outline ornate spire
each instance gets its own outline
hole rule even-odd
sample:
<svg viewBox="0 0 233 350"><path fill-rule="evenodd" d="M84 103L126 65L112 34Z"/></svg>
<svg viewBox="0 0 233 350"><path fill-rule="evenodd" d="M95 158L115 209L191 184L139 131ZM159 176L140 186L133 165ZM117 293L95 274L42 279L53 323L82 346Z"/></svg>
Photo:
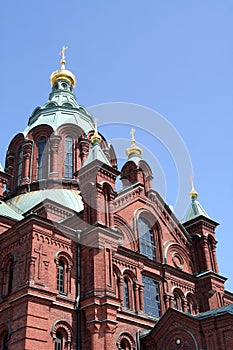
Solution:
<svg viewBox="0 0 233 350"><path fill-rule="evenodd" d="M136 144L135 135L134 137L135 133L135 131L133 128L130 133L132 135L131 142L131 147L130 147L126 150L126 154L128 157L128 158L133 155L136 155L141 157L142 153L142 151Z"/></svg>
<svg viewBox="0 0 233 350"><path fill-rule="evenodd" d="M65 80L67 81L74 87L76 83L76 78L74 74L70 71L66 69L65 65L66 63L65 56L65 52L67 49L67 47L63 46L61 52L60 51L61 58L61 62L60 60L61 66L61 68L60 69L55 71L51 74L50 79L51 86L52 86L59 80Z"/></svg>
<svg viewBox="0 0 233 350"><path fill-rule="evenodd" d="M97 128L97 119L95 119L94 124L94 133L91 138L91 140L92 144L101 143L102 139L102 138L99 134Z"/></svg>
<svg viewBox="0 0 233 350"><path fill-rule="evenodd" d="M195 189L194 187L193 176L191 176L190 179L191 183L191 187L190 198L192 199L196 199L198 197L198 193Z"/></svg>

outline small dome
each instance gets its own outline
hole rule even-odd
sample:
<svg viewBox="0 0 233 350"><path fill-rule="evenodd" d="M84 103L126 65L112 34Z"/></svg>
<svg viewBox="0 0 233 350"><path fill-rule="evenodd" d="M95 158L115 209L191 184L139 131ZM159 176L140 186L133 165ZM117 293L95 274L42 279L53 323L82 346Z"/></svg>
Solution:
<svg viewBox="0 0 233 350"><path fill-rule="evenodd" d="M51 75L50 78L51 87L52 86L59 80L65 80L67 81L74 87L76 83L76 78L74 74L70 71L66 69L61 67L61 68L62 69L54 71Z"/></svg>
<svg viewBox="0 0 233 350"><path fill-rule="evenodd" d="M65 65L66 63L65 56L65 52L67 48L68 47L63 46L63 47L60 54L61 54L62 58L60 62L61 64L61 69L55 71L51 74L50 79L51 86L53 87L54 84L59 80L65 80L67 81L74 87L76 83L76 78L74 74L70 71L66 69Z"/></svg>
<svg viewBox="0 0 233 350"><path fill-rule="evenodd" d="M136 141L134 135L135 131L133 128L131 131L132 138L131 141L131 146L126 150L126 154L128 157L129 159L132 156L136 156L134 155L141 157L142 153L141 147L140 149L136 144Z"/></svg>

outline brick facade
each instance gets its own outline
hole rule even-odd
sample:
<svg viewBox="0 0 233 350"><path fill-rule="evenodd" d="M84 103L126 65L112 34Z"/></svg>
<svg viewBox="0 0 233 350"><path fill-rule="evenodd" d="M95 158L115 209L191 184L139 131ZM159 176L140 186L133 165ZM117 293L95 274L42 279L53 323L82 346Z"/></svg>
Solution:
<svg viewBox="0 0 233 350"><path fill-rule="evenodd" d="M73 80L60 69L57 74L48 103L33 112L26 130L14 137L8 148L5 170L0 170L0 349L19 350L27 349L62 350L88 349L93 350L134 349L153 350L192 349L221 350L233 348L233 295L224 289L225 278L219 272L217 263L215 229L218 224L208 217L201 213L182 224L156 191L152 190L152 173L150 167L142 157L134 141L129 153L129 159L119 172L114 150L103 137L98 139L92 117L76 103L73 93ZM124 189L117 192L115 186L116 177L120 175Z"/></svg>

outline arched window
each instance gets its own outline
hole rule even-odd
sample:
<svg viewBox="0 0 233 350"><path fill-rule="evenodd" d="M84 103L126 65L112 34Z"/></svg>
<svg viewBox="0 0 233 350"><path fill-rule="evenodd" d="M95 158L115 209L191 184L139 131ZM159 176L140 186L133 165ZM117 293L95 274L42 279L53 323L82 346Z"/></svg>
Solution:
<svg viewBox="0 0 233 350"><path fill-rule="evenodd" d="M63 337L62 333L58 330L56 333L55 346L55 350L63 350Z"/></svg>
<svg viewBox="0 0 233 350"><path fill-rule="evenodd" d="M183 308L182 301L184 297L184 296L181 291L175 290L174 293L174 308L178 310L182 310Z"/></svg>
<svg viewBox="0 0 233 350"><path fill-rule="evenodd" d="M158 282L153 279L146 276L142 276L142 280L144 287L144 311L148 314L157 317L159 317L161 313L160 300L159 290L159 286Z"/></svg>
<svg viewBox="0 0 233 350"><path fill-rule="evenodd" d="M143 218L140 218L139 216L138 223L138 227L140 246L140 253L146 256L150 259L156 261L155 248L154 233L148 222Z"/></svg>
<svg viewBox="0 0 233 350"><path fill-rule="evenodd" d="M57 289L61 294L64 293L65 293L65 276L64 269L65 271L64 261L61 259L60 258L57 267Z"/></svg>
<svg viewBox="0 0 233 350"><path fill-rule="evenodd" d="M74 169L73 171L74 165L74 141L72 137L70 136L66 136L65 141L65 178L73 178L73 177Z"/></svg>
<svg viewBox="0 0 233 350"><path fill-rule="evenodd" d="M43 179L46 177L47 154L46 143L46 137L42 137L39 139L38 146L38 156L37 173L37 178L38 180Z"/></svg>
<svg viewBox="0 0 233 350"><path fill-rule="evenodd" d="M21 145L18 152L17 172L17 186L21 185L20 184L20 182L22 178L22 171L23 155L23 150Z"/></svg>
<svg viewBox="0 0 233 350"><path fill-rule="evenodd" d="M123 285L124 301L124 307L129 308L130 308L129 293L129 283L127 279L128 278L124 278Z"/></svg>

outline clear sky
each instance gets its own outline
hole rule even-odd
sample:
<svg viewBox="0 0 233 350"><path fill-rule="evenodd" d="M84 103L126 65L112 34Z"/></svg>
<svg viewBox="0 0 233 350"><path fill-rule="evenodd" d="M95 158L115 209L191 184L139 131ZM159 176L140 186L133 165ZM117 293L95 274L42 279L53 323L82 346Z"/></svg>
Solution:
<svg viewBox="0 0 233 350"><path fill-rule="evenodd" d="M226 287L233 291L232 255L233 249L232 207L233 187L233 140L232 136L233 116L233 44L232 40L233 26L233 0L147 0L143 2L138 0L99 1L89 0L82 1L74 0L53 0L27 1L23 0L19 2L8 1L2 4L0 27L1 37L1 81L0 88L1 104L0 161L4 164L4 156L9 142L15 134L25 129L29 117L36 106L42 105L47 101L50 90L49 77L52 71L59 68L59 53L62 45L68 46L67 56L67 67L77 75L78 83L75 91L79 103L87 107L112 102L125 102L142 105L158 112L170 122L181 136L191 157L195 179L195 186L199 194L199 200L209 215L221 224L217 231L219 267L222 275L229 277ZM178 189L177 175L169 164L171 157L158 142L151 151L158 160L166 181L167 189L166 200L174 205ZM119 127L106 130L107 136L129 138L128 129ZM143 134L138 131L137 139L140 144L146 144ZM143 114L136 122L146 124L146 119ZM101 115L98 116L101 125Z"/></svg>

